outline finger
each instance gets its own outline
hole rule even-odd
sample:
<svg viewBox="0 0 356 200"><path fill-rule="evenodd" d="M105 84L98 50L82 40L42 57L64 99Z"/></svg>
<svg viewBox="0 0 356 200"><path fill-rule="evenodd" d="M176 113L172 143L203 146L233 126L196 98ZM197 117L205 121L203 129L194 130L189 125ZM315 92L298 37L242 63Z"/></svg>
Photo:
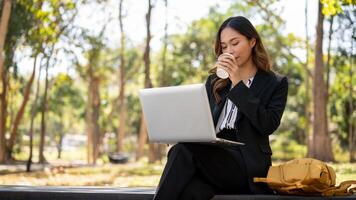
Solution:
<svg viewBox="0 0 356 200"><path fill-rule="evenodd" d="M234 56L230 54L222 54L218 57L221 59L224 59L235 60Z"/></svg>
<svg viewBox="0 0 356 200"><path fill-rule="evenodd" d="M231 58L231 56L225 55L221 57L219 61L222 61L231 62L233 66L237 66L237 62L236 59Z"/></svg>
<svg viewBox="0 0 356 200"><path fill-rule="evenodd" d="M232 71L231 67L228 65L230 64L218 62L217 65L217 67L221 68L228 72L229 73L233 72Z"/></svg>
<svg viewBox="0 0 356 200"><path fill-rule="evenodd" d="M222 60L218 62L223 63L224 63L228 65L230 65L228 66L232 69L236 68L236 67L235 63L230 60Z"/></svg>
<svg viewBox="0 0 356 200"><path fill-rule="evenodd" d="M231 68L233 68L233 66L231 66L231 64L227 62L223 61L218 61L216 65L218 66L222 66L226 67L230 69Z"/></svg>
<svg viewBox="0 0 356 200"><path fill-rule="evenodd" d="M219 56L218 59L218 60L231 59L233 59L231 57L223 54Z"/></svg>

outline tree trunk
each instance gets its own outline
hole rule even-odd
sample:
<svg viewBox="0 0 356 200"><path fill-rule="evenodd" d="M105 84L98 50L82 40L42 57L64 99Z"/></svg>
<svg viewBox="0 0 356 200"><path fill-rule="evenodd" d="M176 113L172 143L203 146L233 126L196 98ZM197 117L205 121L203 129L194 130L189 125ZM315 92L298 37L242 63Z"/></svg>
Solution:
<svg viewBox="0 0 356 200"><path fill-rule="evenodd" d="M350 93L350 97L346 103L346 119L348 120L347 125L348 125L347 130L348 130L349 154L349 162L352 163L356 162L356 148L355 150L356 144L356 130L355 132L356 125L355 120L351 120L354 119L352 115L353 115L354 111L354 105L355 101L350 101L350 98L352 98L352 96ZM352 89L352 86L351 87Z"/></svg>
<svg viewBox="0 0 356 200"><path fill-rule="evenodd" d="M1 117L0 124L0 138L1 142L0 147L0 163L4 163L8 160L6 160L7 156L6 139L5 134L6 136L6 131L7 111L7 99L8 81L7 70L5 70L2 77L1 78L0 82L1 80L3 87L2 92L0 97L1 101L1 108L0 119Z"/></svg>
<svg viewBox="0 0 356 200"><path fill-rule="evenodd" d="M145 115L141 114L140 133L139 131L138 145L136 155L136 160L138 160L143 156L144 148L145 143L146 145L147 139L147 129L145 121L144 116Z"/></svg>
<svg viewBox="0 0 356 200"><path fill-rule="evenodd" d="M35 77L36 67L37 60L37 56L36 54L34 58L33 71L30 78L28 83L25 89L23 100L23 101L17 114L11 131L10 138L8 144L8 152L7 150L8 155L8 159L11 159L12 157L12 151L16 140L17 130L24 113L27 103L29 99L30 94L32 85Z"/></svg>
<svg viewBox="0 0 356 200"><path fill-rule="evenodd" d="M94 130L92 122L91 110L92 100L91 87L91 83L89 83L88 90L88 99L86 111L86 116L87 134L87 162L88 164L92 164L94 163L93 154L93 140Z"/></svg>
<svg viewBox="0 0 356 200"><path fill-rule="evenodd" d="M162 62L162 69L160 81L160 85L161 87L168 86L167 66L167 56L168 36L168 0L164 0L165 6L165 18L164 37L163 43ZM166 145L164 144L157 144L157 147L155 153L157 160L161 160L163 157L165 153L166 149Z"/></svg>
<svg viewBox="0 0 356 200"><path fill-rule="evenodd" d="M144 54L145 74L145 88L150 88L152 87L152 83L150 77L150 46L151 34L150 30L151 14L152 7L151 0L148 0L148 11L146 15L146 31L147 29L146 36L146 46ZM144 147L147 141L147 131L145 121L143 117L143 112L141 115L141 124L140 128L138 141L139 141L137 150L136 154L136 158L137 160L142 157L143 153ZM148 149L152 149L152 145L151 147ZM152 159L149 158L151 161Z"/></svg>
<svg viewBox="0 0 356 200"><path fill-rule="evenodd" d="M334 16L332 15L330 19L329 31L328 40L327 58L326 65L326 92L325 97L328 104L329 93L330 71L331 51L331 44L333 32L333 26Z"/></svg>
<svg viewBox="0 0 356 200"><path fill-rule="evenodd" d="M88 98L87 116L88 144L88 163L92 164L96 164L96 160L99 152L99 148L100 130L98 122L99 116L100 103L99 86L99 78L94 75L93 67L92 64L93 64L90 60L88 73L89 77Z"/></svg>
<svg viewBox="0 0 356 200"><path fill-rule="evenodd" d="M2 77L4 69L4 67L3 65L5 60L3 56L5 42L8 29L8 25L11 13L11 0L4 0L3 3L3 5L0 28L0 77ZM0 93L2 93L3 87L2 83L0 83Z"/></svg>
<svg viewBox="0 0 356 200"><path fill-rule="evenodd" d="M94 164L95 164L99 154L100 136L99 120L100 104L99 85L99 78L95 76L94 79L93 84L94 82L93 93L93 111L92 116L94 132L93 145L94 148L93 151Z"/></svg>
<svg viewBox="0 0 356 200"><path fill-rule="evenodd" d="M305 126L305 132L307 147L307 157L312 157L313 153L313 144L312 146L313 140L313 136L311 130L310 132L311 116L311 104L310 106L311 98L311 94L310 96L311 91L310 86L309 65L309 51L310 47L309 44L308 23L308 0L305 0L305 22L306 38L305 42L306 50L306 59L304 68L305 70L305 108L304 106L305 114L305 121L306 119Z"/></svg>
<svg viewBox="0 0 356 200"><path fill-rule="evenodd" d="M314 109L313 132L313 139L314 157L321 160L326 161L334 161L333 153L331 146L331 140L327 128L326 101L325 96L326 92L326 88L324 78L324 71L323 52L322 48L323 36L323 26L324 16L322 13L322 5L319 1L317 28L316 29L317 34L316 37L315 60L315 67L313 87L313 105Z"/></svg>
<svg viewBox="0 0 356 200"><path fill-rule="evenodd" d="M120 58L120 76L119 74L120 79L120 83L119 89L120 87L119 96L119 106L120 112L119 127L117 139L117 151L118 153L123 151L123 146L124 142L123 141L125 137L126 114L125 90L125 67L126 69L125 62L125 54L124 56L125 48L125 35L124 31L123 26L122 6L123 0L120 0L119 11L119 17L120 27L121 37Z"/></svg>
<svg viewBox="0 0 356 200"><path fill-rule="evenodd" d="M93 106L93 83L92 79L89 75L88 97L88 101L86 115L87 132L88 136L87 147L87 152L88 164L95 164L94 156L94 147L93 143L94 139L94 133L93 118L92 120L93 116L92 114L93 112L92 104Z"/></svg>
<svg viewBox="0 0 356 200"><path fill-rule="evenodd" d="M29 153L29 157L27 161L26 167L26 171L29 172L31 171L31 167L33 155L33 127L34 121L37 111L36 109L37 107L39 95L40 80L41 70L41 64L40 66L37 81L37 87L34 101L31 108L31 117L29 133L30 141L29 145L30 149Z"/></svg>
<svg viewBox="0 0 356 200"><path fill-rule="evenodd" d="M348 124L349 144L349 151L350 153L349 160L351 163L356 162L356 124L354 119L352 115L353 115L354 111L354 104L353 91L354 91L352 82L353 78L353 59L354 59L352 55L353 51L353 45L354 43L352 41L351 46L350 65L349 74L350 78L348 79L350 80L349 85L349 94L350 92L349 99L349 106L350 114L348 118L349 122ZM353 35L355 35L355 29L353 29Z"/></svg>
<svg viewBox="0 0 356 200"><path fill-rule="evenodd" d="M164 0L165 4L165 19L164 36L163 44L162 61L162 68L160 82L160 87L167 86L168 83L167 78L166 70L167 66L166 58L167 54L168 38L168 19L167 15L168 7L168 0Z"/></svg>
<svg viewBox="0 0 356 200"><path fill-rule="evenodd" d="M0 28L0 110L0 163L2 163L6 162L6 140L5 136L6 130L5 131L6 123L6 97L7 77L6 73L4 69L4 46L6 38L11 11L11 0L3 0L3 5Z"/></svg>
<svg viewBox="0 0 356 200"><path fill-rule="evenodd" d="M61 131L60 130L59 137L57 147L57 153L58 151L57 158L57 159L61 159L62 148L64 133Z"/></svg>
<svg viewBox="0 0 356 200"><path fill-rule="evenodd" d="M330 21L328 36L328 45L327 52L326 71L326 77L325 96L325 104L326 110L325 108L326 116L326 129L330 145L331 152L332 154L331 137L330 139L329 122L328 124L329 114L328 109L329 91L330 68L331 56L331 44L333 32L333 26L334 16L331 16ZM332 155L332 159L334 160L334 158Z"/></svg>
<svg viewBox="0 0 356 200"><path fill-rule="evenodd" d="M41 163L43 164L47 162L44 155L45 138L46 134L46 115L48 108L48 101L47 97L48 91L48 73L49 63L51 56L53 52L53 48L52 47L51 54L47 60L45 72L45 85L44 92L41 109L41 130L40 137L39 156L39 163Z"/></svg>

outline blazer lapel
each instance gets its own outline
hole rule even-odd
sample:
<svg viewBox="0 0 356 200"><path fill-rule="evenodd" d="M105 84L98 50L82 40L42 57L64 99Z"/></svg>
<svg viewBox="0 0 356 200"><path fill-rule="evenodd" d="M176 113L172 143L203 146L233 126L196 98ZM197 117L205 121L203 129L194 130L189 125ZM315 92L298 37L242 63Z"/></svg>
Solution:
<svg viewBox="0 0 356 200"><path fill-rule="evenodd" d="M253 80L252 84L250 88L251 94L254 96L258 96L258 95L263 87L265 87L268 75L267 74L267 73L261 70L258 70ZM221 102L219 104L215 104L212 112L214 124L216 126L221 112L224 106L227 99L227 95L230 90L231 85L231 81L229 81L229 82L225 88L218 92L221 98ZM236 120L236 122L240 120L242 116L242 114L239 110L237 113Z"/></svg>
<svg viewBox="0 0 356 200"><path fill-rule="evenodd" d="M267 79L268 76L267 76L266 72L262 71L263 70L258 69L251 85L249 89L251 93L251 95L255 96L259 96L258 95L263 87L265 86ZM238 110L235 123L241 119L243 115L241 112L241 111Z"/></svg>
<svg viewBox="0 0 356 200"><path fill-rule="evenodd" d="M231 81L229 81L226 87L222 89L222 90L218 92L221 98L221 100L219 104L215 104L213 111L213 117L214 125L216 126L221 112L225 104L227 97L226 97L230 89L231 85Z"/></svg>
<svg viewBox="0 0 356 200"><path fill-rule="evenodd" d="M250 87L250 90L253 96L258 96L259 92L260 94L261 89L265 87L268 76L267 72L261 71L263 70L258 69L257 73L256 74Z"/></svg>

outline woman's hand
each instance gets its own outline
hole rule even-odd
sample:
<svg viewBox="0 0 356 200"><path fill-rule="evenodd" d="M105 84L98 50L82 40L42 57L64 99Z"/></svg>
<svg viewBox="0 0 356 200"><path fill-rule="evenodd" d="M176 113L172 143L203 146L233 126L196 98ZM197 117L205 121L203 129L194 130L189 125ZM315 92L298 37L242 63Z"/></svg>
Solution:
<svg viewBox="0 0 356 200"><path fill-rule="evenodd" d="M219 68L221 68L228 72L229 76L229 78L234 86L235 85L240 81L241 81L241 76L240 78L238 63L237 65L236 59L232 58L233 56L226 54L221 54L219 57L217 63L216 61L216 66Z"/></svg>

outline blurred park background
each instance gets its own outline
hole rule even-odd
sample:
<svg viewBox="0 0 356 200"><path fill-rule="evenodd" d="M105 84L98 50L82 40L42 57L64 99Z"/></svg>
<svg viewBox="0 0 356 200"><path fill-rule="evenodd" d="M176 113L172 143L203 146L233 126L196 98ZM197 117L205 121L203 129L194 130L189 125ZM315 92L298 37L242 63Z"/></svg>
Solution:
<svg viewBox="0 0 356 200"><path fill-rule="evenodd" d="M104 185L127 186L153 186L157 184L166 159L167 145L149 144L137 91L142 88L179 85L204 82L216 59L213 49L216 33L220 24L230 16L242 15L250 19L259 32L271 59L275 71L288 76L289 82L288 102L280 127L270 138L274 164L295 158L312 157L329 162L336 169L338 181L356 178L356 97L355 93L356 19L355 0L248 0L244 1L222 0L1 0L0 43L0 184L47 185ZM121 155L125 164L112 164L108 156Z"/></svg>

